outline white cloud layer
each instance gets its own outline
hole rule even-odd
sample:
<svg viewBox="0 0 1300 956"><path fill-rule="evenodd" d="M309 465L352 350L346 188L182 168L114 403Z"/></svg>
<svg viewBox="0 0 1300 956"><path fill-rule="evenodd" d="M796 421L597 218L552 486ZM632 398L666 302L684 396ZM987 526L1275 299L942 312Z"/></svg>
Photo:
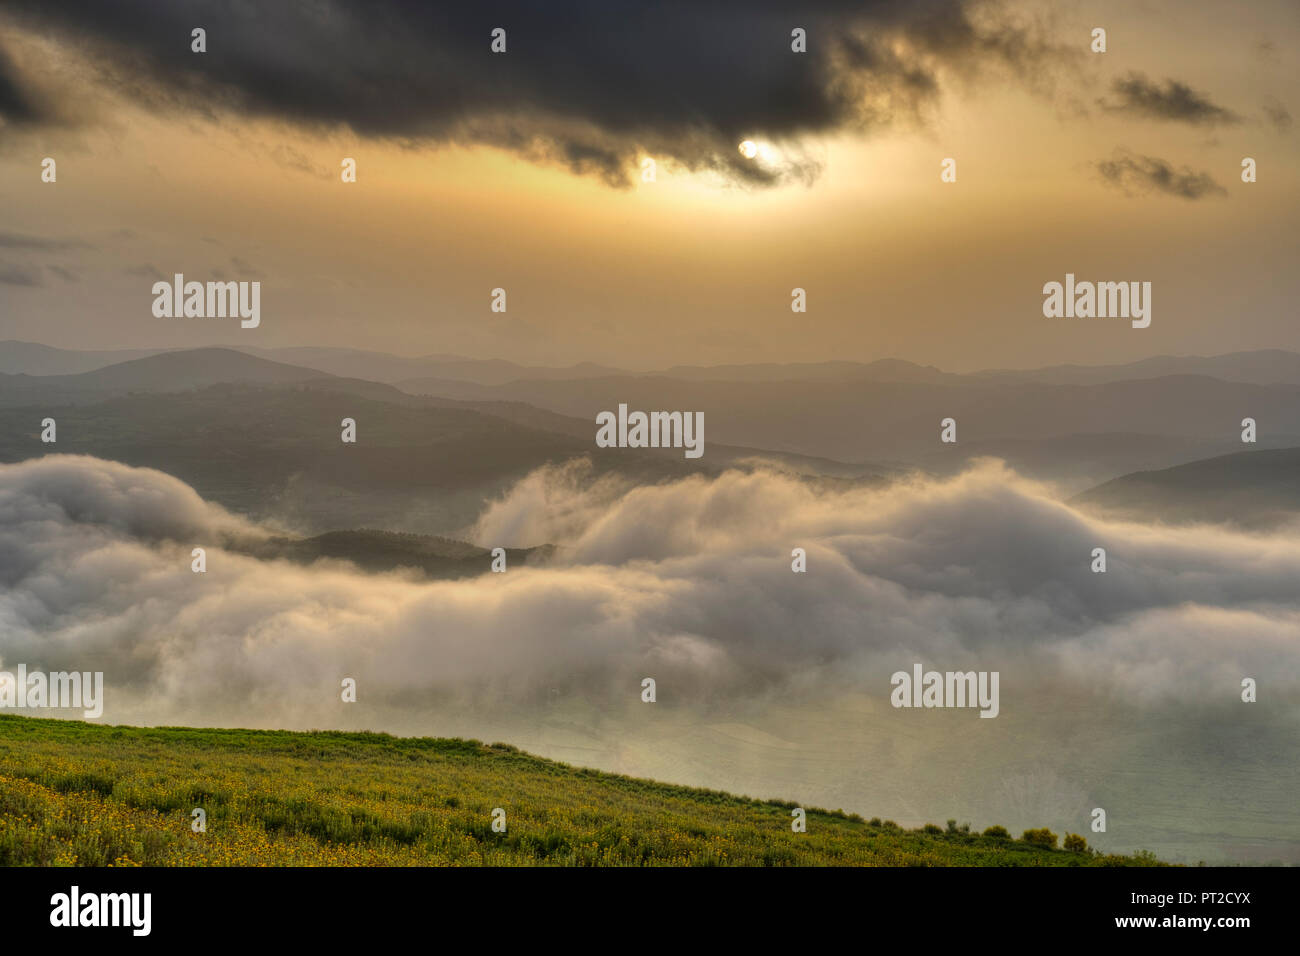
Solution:
<svg viewBox="0 0 1300 956"><path fill-rule="evenodd" d="M1093 804L1145 824L1115 838L1211 858L1289 854L1297 842L1295 735L1300 719L1300 540L1284 535L1247 535L1219 528L1106 523L1077 511L992 461L950 480L834 491L773 472L734 472L636 488L593 479L582 462L534 473L485 510L473 534L484 547L558 544L552 562L455 582L263 561L221 549L228 536L263 533L163 473L85 457L58 455L0 467L0 667L105 672L107 722L356 728L500 738L574 762L893 816L904 822L965 813L1010 825L1046 823L1083 832ZM890 675L917 662L936 670L997 670L1001 675L1001 716L889 708ZM1192 785L1209 794L1196 813L1169 819L1168 791ZM1259 703L1240 702L1241 678L1259 680ZM639 702L644 676L657 679L659 703ZM358 703L338 699L344 676L358 680ZM1108 573L1089 571L1094 547L1107 549ZM207 547L207 573L192 573L190 551ZM807 549L808 573L790 571L794 547ZM1135 784L1121 772L1138 761L1147 777Z"/></svg>

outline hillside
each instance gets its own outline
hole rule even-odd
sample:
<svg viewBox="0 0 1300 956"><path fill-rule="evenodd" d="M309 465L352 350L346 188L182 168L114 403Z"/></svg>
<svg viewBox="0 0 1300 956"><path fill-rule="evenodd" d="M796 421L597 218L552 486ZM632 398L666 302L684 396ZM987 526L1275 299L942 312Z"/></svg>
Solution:
<svg viewBox="0 0 1300 956"><path fill-rule="evenodd" d="M807 833L791 832L791 801L761 800L596 772L533 757L510 746L457 739L399 738L381 734L119 727L3 715L0 726L0 865L719 865L1010 866L1152 865L1149 855L1126 857L1050 849L1007 837L969 833L958 827L905 831L893 823L807 808ZM197 806L206 812L206 833L191 832L191 812ZM492 831L492 811L500 806L506 813L506 833Z"/></svg>
<svg viewBox="0 0 1300 956"><path fill-rule="evenodd" d="M511 483L543 464L589 455L597 475L614 469L636 481L654 481L700 470L679 453L594 448L592 440L537 429L462 407L440 407L390 390L400 403L361 394L388 387L367 382L354 394L340 380L326 379L307 385L264 386L222 385L163 395L125 395L95 403L29 408L0 406L0 461L12 462L47 453L87 454L164 471L190 484L206 498L254 518L273 518L307 534L358 527L441 535L462 528L479 514L485 497L501 494ZM40 443L40 420L48 414L58 422L58 444ZM345 416L357 421L357 444L341 443L340 423Z"/></svg>
<svg viewBox="0 0 1300 956"><path fill-rule="evenodd" d="M233 349L203 348L190 350L167 352L121 362L77 374L36 376L24 374L0 376L0 398L7 404L26 404L36 402L85 401L132 392L171 392L202 388L217 384L293 384L329 377L316 370L266 360Z"/></svg>
<svg viewBox="0 0 1300 956"><path fill-rule="evenodd" d="M958 374L900 359L850 360L785 363L755 363L705 366L678 365L639 374L697 381L766 382L777 381L879 381L943 383L978 382L1031 382L1060 385L1101 384L1174 375L1197 375L1250 384L1300 384L1300 353L1278 349L1265 349L1210 356L1155 356L1128 363L1090 366L1069 364L1027 369L990 369ZM223 347L280 363L309 368L330 375L388 383L422 379L461 381L490 386L529 380L569 380L638 374L624 369L584 361L567 367L530 366L499 359L479 359L446 354L403 356L369 350L305 346L262 348L237 344ZM45 376L72 375L168 351L163 349L73 350L20 341L0 341L0 373Z"/></svg>
<svg viewBox="0 0 1300 956"><path fill-rule="evenodd" d="M406 392L472 401L513 401L586 420L623 402L633 409L690 409L704 412L711 442L849 462L905 461L938 474L959 470L972 456L999 456L1024 474L1067 483L1077 491L1139 469L1171 466L1237 449L1242 418L1248 415L1262 423L1259 439L1262 448L1300 444L1300 385L1249 385L1201 376L1179 375L1093 385L1071 385L971 380L927 382L852 380L794 381L701 381L653 376L626 376L563 381L518 381L494 388L465 382L415 380L398 383ZM950 416L957 420L957 444L940 443L940 422Z"/></svg>
<svg viewBox="0 0 1300 956"><path fill-rule="evenodd" d="M706 413L711 441L833 458L843 461L928 454L939 445L940 420L951 415L959 422L957 453L969 442L1049 440L1071 435L1156 435L1198 440L1239 441L1240 419L1248 414L1267 424L1260 441L1300 435L1300 385L1257 386L1193 376L1175 376L1090 386L1057 386L1028 383L943 384L857 381L704 382L646 376L558 381L527 381L496 387L446 382L401 382L398 386L409 392L475 401L517 401L589 421L598 412L625 403L631 408L686 408Z"/></svg>
<svg viewBox="0 0 1300 956"><path fill-rule="evenodd" d="M24 374L32 376L63 375L72 375L158 353L157 349L97 350L74 350L57 348L36 343L13 340L0 341L0 374Z"/></svg>
<svg viewBox="0 0 1300 956"><path fill-rule="evenodd" d="M282 536L226 544L228 550L244 553L265 560L280 558L306 565L325 559L348 560L367 572L382 572L404 568L421 570L429 578L448 579L476 576L488 569L492 560L490 550L444 537L362 529L353 531L336 531L305 538ZM531 559L544 559L553 550L550 546L524 549L505 548L508 566L513 567L528 564Z"/></svg>
<svg viewBox="0 0 1300 956"><path fill-rule="evenodd" d="M525 462L537 463L536 437L547 433L555 447L540 457L593 451L593 416L624 402L634 409L689 409L706 413L707 459L687 464L686 470L712 470L761 454L794 471L848 478L880 476L916 468L942 475L962 470L973 457L996 456L1027 476L1058 482L1067 492L1080 492L1125 474L1169 467L1236 451L1243 416L1259 420L1261 449L1300 445L1299 384L1252 384L1229 377L1286 383L1296 356L1287 352L1254 352L1209 358L1159 358L1122 366L956 375L900 361L677 367L664 373L616 374L594 364L554 370L433 356L418 359L330 349L237 350L207 348L173 351L66 375L0 374L0 410L21 407L23 423L53 415L61 424L71 406L101 405L134 396L168 393L167 403L190 404L195 393L218 384L329 392L412 409L476 412L494 434L505 421L528 431L527 450L491 477L488 494L497 494ZM610 463L641 481L669 477L685 466L641 460L623 450ZM301 523L310 531L357 525L357 521L316 514ZM950 415L959 422L956 445L938 441L939 423ZM398 528L388 508L362 514L362 522ZM441 520L411 530L441 532L457 528ZM133 462L172 470L163 455ZM95 449L98 455L117 457L116 444ZM312 367L269 360L271 356L315 363ZM65 364L82 355L55 351ZM224 425L221 414L198 428ZM401 377L415 370L444 376ZM278 405L283 400L267 390L262 397ZM275 497L284 489L279 486L262 490ZM418 432L409 439L416 446L424 444Z"/></svg>
<svg viewBox="0 0 1300 956"><path fill-rule="evenodd" d="M1157 519L1172 523L1210 522L1235 524L1249 529L1266 529L1300 516L1300 448L1248 451L1210 458L1160 470L1144 471L1122 476L1076 496L1072 503L1143 520Z"/></svg>
<svg viewBox="0 0 1300 956"><path fill-rule="evenodd" d="M305 534L359 527L436 534L458 532L477 517L486 498L497 496L534 468L579 457L591 458L596 476L615 471L632 485L716 470L762 455L794 471L876 482L863 466L709 442L707 458L692 461L675 449L601 449L594 444L594 422L508 401L471 402L412 395L385 383L331 376L221 348L165 353L71 376L0 376L0 463L51 453L81 453L161 470L192 484L203 496L252 517L278 520ZM340 423L345 417L357 421L358 439L354 446L341 443ZM40 442L40 422L47 416L58 422L58 443Z"/></svg>
<svg viewBox="0 0 1300 956"><path fill-rule="evenodd" d="M1261 384L1300 384L1300 353L1279 349L1236 352L1214 356L1157 356L1125 364L1092 366L1064 365L1022 370L990 370L976 373L973 377L1014 381L1030 381L1057 384L1102 384L1127 380L1175 375L1195 375L1212 377L1227 381Z"/></svg>

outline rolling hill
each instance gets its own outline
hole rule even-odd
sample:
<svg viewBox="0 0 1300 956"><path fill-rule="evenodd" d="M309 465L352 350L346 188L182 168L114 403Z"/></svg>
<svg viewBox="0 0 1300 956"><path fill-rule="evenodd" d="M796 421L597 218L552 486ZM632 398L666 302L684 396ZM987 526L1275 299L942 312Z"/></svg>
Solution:
<svg viewBox="0 0 1300 956"><path fill-rule="evenodd" d="M1300 518L1300 447L1239 452L1159 470L1138 472L1117 478L1074 497L1073 503L1120 516L1177 523L1227 523L1250 529L1266 529Z"/></svg>
<svg viewBox="0 0 1300 956"><path fill-rule="evenodd" d="M544 379L571 379L621 373L619 369L585 362L566 367L529 366L499 359L475 359L454 355L434 355L407 357L360 350L301 347L265 349L248 347L244 351L271 360L314 368L341 377L362 378L387 383L418 376L436 377L490 384L500 384L517 380Z"/></svg>
<svg viewBox="0 0 1300 956"><path fill-rule="evenodd" d="M762 382L767 381L857 381L947 383L972 382L1031 382L1060 385L1096 384L1177 375L1199 375L1252 384L1300 384L1300 353L1278 349L1244 351L1214 356L1156 356L1128 363L1092 366L1067 364L1027 369L990 369L967 373L954 373L900 359L880 359L868 362L847 360L788 363L754 363L708 366L679 365L639 373L586 361L565 367L530 366L500 359L481 359L449 354L402 356L372 350L303 346L266 348L234 344L218 348L231 349L278 363L313 369L325 374L388 383L426 379L497 385L533 380L577 380L602 377L646 375L694 381ZM177 349L73 350L14 340L0 341L0 374L71 375Z"/></svg>
<svg viewBox="0 0 1300 956"><path fill-rule="evenodd" d="M595 423L513 401L469 401L412 395L384 383L332 376L222 348L163 353L71 376L0 376L0 461L16 461L46 453L79 453L162 470L187 482L207 498L255 518L274 518L306 534L361 527L428 534L455 534L478 515L484 502L539 466L589 456L596 476L614 471L634 485L701 472L712 472L760 456L790 470L845 480L880 481L860 465L709 442L705 459L686 459L678 449L600 449L594 444ZM57 422L57 443L40 442L40 422L50 416ZM357 422L357 444L341 443L341 421L347 417Z"/></svg>
<svg viewBox="0 0 1300 956"><path fill-rule="evenodd" d="M1240 421L1248 416L1260 421L1260 444L1268 448L1300 445L1300 385L1253 385L1202 376L1173 376L1091 385L1055 385L1031 382L768 381L698 381L657 376L620 376L569 381L520 381L501 386L426 380L400 382L404 391L466 400L522 402L561 414L591 420L597 412L625 403L631 408L703 410L713 442L856 462L904 461L939 474L958 470L973 456L994 455L1032 476L1065 482L1076 491L1135 470L1175 465L1239 448ZM940 443L940 422L951 416L958 422L957 444Z"/></svg>
<svg viewBox="0 0 1300 956"><path fill-rule="evenodd" d="M490 550L445 537L363 529L354 531L337 531L304 538L279 536L251 541L235 541L225 544L226 549L266 560L280 558L306 565L325 559L347 560L368 573L415 568L430 578L449 579L475 576L487 571L492 561ZM553 551L549 546L525 549L505 548L508 567L516 567L545 557Z"/></svg>
<svg viewBox="0 0 1300 956"><path fill-rule="evenodd" d="M32 376L61 375L71 375L159 353L158 349L97 350L80 350L62 349L40 344L13 340L0 341L0 374L24 374Z"/></svg>
<svg viewBox="0 0 1300 956"><path fill-rule="evenodd" d="M1026 370L990 370L977 373L972 377L1013 381L1031 381L1052 384L1102 384L1119 381L1175 375L1194 375L1214 377L1226 381L1250 383L1260 385L1281 384L1300 385L1300 353L1277 349L1229 353L1216 356L1157 356L1125 364L1096 366L1062 365Z"/></svg>
<svg viewBox="0 0 1300 956"><path fill-rule="evenodd" d="M32 423L60 409L104 403L107 427L131 428L118 412L133 395L167 394L170 406L205 406L212 419L191 415L187 427L220 433L237 425L219 406L196 397L208 387L282 389L261 394L263 404L287 403L286 420L303 420L290 391L307 388L342 419L353 401L369 402L366 414L406 422L411 430L388 445L428 446L427 435L445 433L440 425L418 426L411 416L449 419L482 423L480 451L447 448L430 487L446 488L446 472L476 460L475 475L495 493L528 466L588 452L643 482L682 473L682 464L630 450L594 449L594 414L626 402L631 408L703 410L708 423L706 456L689 467L711 471L761 456L800 473L863 481L916 468L939 474L953 474L977 456L999 457L1024 474L1061 483L1070 492L1080 492L1121 475L1176 466L1239 450L1240 419L1255 417L1262 449L1300 446L1300 384L1263 385L1183 373L1084 385L1003 379L1000 372L961 377L900 361L677 368L678 376L607 374L592 365L577 377L556 378L573 370L531 369L536 376L495 384L448 378L403 379L396 385L273 361L233 349L169 351L73 375L0 375L0 409L24 407L19 433L0 441L0 454L14 461L6 443L26 444ZM1292 352L1253 352L1207 359L1151 359L1114 370L1197 366L1284 378ZM333 356L336 368L367 362L391 373L412 363L470 361L444 356L410 359L344 350L289 349L264 351L312 361ZM174 470L156 440L157 454L128 461L164 469L190 481L203 480ZM159 411L141 408L140 427L157 439ZM939 442L939 422L957 418L958 443ZM215 454L211 468L219 472L246 451ZM277 480L262 488L272 498L280 494L287 474L282 461ZM99 442L91 452L118 459L118 444ZM236 399L249 421L261 421L264 412ZM364 515L382 527L393 527L390 515ZM453 529L422 523L413 530L436 533ZM488 378L516 374L503 363ZM280 429L277 441L295 442L293 433ZM406 409L390 417L376 405ZM374 462L380 480L390 462ZM312 521L305 530L331 530ZM274 449L255 457L275 460ZM183 436L176 454L185 456ZM314 424L304 434L320 435Z"/></svg>
<svg viewBox="0 0 1300 956"><path fill-rule="evenodd" d="M319 371L261 359L233 349L205 348L167 352L135 359L72 375L7 375L0 378L0 400L7 404L27 404L45 402L90 401L131 392L173 392L197 389L217 384L284 384L305 382L326 377Z"/></svg>
<svg viewBox="0 0 1300 956"><path fill-rule="evenodd" d="M591 440L533 428L469 409L428 405L417 399L398 403L360 396L329 382L283 386L215 385L187 392L124 395L95 403L0 408L0 461L12 462L47 453L86 454L160 470L183 480L208 499L255 518L274 519L307 534L358 527L431 534L452 534L477 517L485 497L502 494L514 481L541 465L589 455L597 475L615 469L637 483L688 474L694 466L680 455L596 448ZM58 442L46 445L40 441L40 421L47 415L57 420ZM357 443L342 443L340 424L345 417L357 421Z"/></svg>
<svg viewBox="0 0 1300 956"><path fill-rule="evenodd" d="M994 831L983 834L951 824L907 831L890 822L806 807L806 833L791 832L793 801L755 799L582 769L528 755L508 745L459 739L401 738L381 734L125 727L0 715L0 865L127 865L180 866L244 865L917 866L1112 866L1157 864L1151 855L1122 856L1062 850ZM192 810L205 811L205 831L192 830ZM505 832L493 831L496 809L504 812Z"/></svg>

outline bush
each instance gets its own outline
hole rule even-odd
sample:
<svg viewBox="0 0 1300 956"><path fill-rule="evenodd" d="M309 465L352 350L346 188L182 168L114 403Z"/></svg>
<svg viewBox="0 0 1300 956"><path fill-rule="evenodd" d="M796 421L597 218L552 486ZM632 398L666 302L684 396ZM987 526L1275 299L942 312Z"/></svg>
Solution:
<svg viewBox="0 0 1300 956"><path fill-rule="evenodd" d="M1050 849L1055 849L1058 837L1047 828L1040 828L1038 829L1031 829L1024 831L1022 838L1026 843Z"/></svg>
<svg viewBox="0 0 1300 956"><path fill-rule="evenodd" d="M942 834L945 830L934 824L928 823L924 826L923 831L928 834Z"/></svg>
<svg viewBox="0 0 1300 956"><path fill-rule="evenodd" d="M1010 839L1010 833L1005 827L998 825L992 825L983 832L983 836L1005 839Z"/></svg>
<svg viewBox="0 0 1300 956"><path fill-rule="evenodd" d="M1087 848L1087 842L1085 838L1077 834L1071 833L1066 835L1063 842L1063 847L1066 851L1075 852L1086 852Z"/></svg>

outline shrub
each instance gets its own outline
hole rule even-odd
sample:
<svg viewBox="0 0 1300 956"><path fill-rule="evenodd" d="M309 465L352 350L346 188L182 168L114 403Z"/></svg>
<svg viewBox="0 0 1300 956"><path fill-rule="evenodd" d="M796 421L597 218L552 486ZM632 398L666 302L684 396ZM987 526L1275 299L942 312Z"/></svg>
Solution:
<svg viewBox="0 0 1300 956"><path fill-rule="evenodd" d="M1058 837L1047 828L1040 828L1038 829L1031 829L1024 831L1022 838L1025 842L1035 846L1039 846L1051 849L1055 848Z"/></svg>
<svg viewBox="0 0 1300 956"><path fill-rule="evenodd" d="M937 825L928 822L923 829L926 834L941 834L945 831Z"/></svg>
<svg viewBox="0 0 1300 956"><path fill-rule="evenodd" d="M1000 825L994 825L987 828L983 833L984 836L1005 839L1010 839L1010 832L1004 827Z"/></svg>
<svg viewBox="0 0 1300 956"><path fill-rule="evenodd" d="M1087 849L1087 841L1082 835L1071 833L1066 835L1063 842L1063 846L1066 851L1075 852L1085 852Z"/></svg>

